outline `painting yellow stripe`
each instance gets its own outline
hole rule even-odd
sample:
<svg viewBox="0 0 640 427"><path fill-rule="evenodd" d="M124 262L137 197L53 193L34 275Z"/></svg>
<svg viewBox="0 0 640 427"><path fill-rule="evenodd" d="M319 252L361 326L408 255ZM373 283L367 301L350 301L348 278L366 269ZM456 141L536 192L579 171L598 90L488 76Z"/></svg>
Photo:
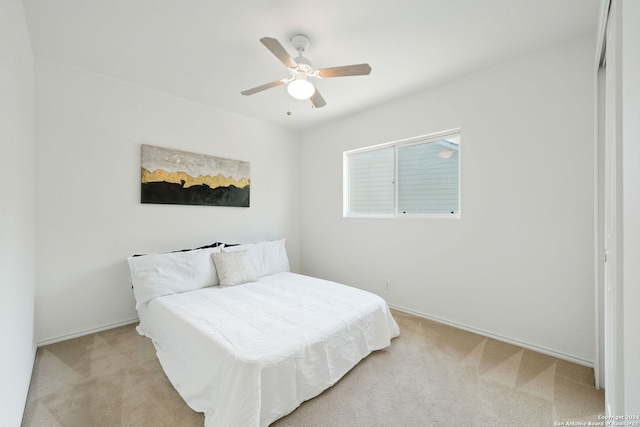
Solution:
<svg viewBox="0 0 640 427"><path fill-rule="evenodd" d="M143 168L142 169L141 183L145 183L156 182L183 183L183 187L186 188L197 185L206 185L211 188L224 187L228 187L232 185L239 188L243 188L250 185L250 179L244 178L238 181L230 177L225 177L221 175L213 176L203 176L193 177L183 172L168 172L160 169L150 172Z"/></svg>

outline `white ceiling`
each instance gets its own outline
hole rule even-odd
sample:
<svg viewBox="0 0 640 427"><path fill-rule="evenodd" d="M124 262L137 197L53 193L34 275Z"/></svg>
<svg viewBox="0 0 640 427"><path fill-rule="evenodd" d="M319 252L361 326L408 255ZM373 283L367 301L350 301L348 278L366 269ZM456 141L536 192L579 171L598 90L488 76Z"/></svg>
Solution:
<svg viewBox="0 0 640 427"><path fill-rule="evenodd" d="M226 0L23 0L35 55L222 109L295 129L308 128L405 95L415 89L425 88L559 42L595 33L599 0ZM368 62L372 68L371 75L314 80L328 106L313 110L309 101L296 101L289 97L284 86L249 96L241 96L239 91L289 76L288 70L258 41L263 36L275 37L295 56L289 37L302 32L311 38L311 48L304 54L318 68Z"/></svg>

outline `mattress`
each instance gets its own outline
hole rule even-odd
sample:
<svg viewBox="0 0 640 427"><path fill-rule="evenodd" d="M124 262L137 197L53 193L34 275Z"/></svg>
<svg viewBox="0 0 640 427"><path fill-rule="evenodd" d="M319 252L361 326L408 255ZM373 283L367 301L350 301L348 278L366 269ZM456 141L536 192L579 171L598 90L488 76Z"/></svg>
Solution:
<svg viewBox="0 0 640 427"><path fill-rule="evenodd" d="M192 409L205 414L205 425L211 427L246 427L266 426L289 413L301 404L334 384L361 360L373 351L388 347L392 338L399 335L399 329L383 299L374 294L337 283L288 272L282 272L260 278L255 282L225 288L216 286L154 298L142 310L139 331L153 340L159 361L172 384Z"/></svg>

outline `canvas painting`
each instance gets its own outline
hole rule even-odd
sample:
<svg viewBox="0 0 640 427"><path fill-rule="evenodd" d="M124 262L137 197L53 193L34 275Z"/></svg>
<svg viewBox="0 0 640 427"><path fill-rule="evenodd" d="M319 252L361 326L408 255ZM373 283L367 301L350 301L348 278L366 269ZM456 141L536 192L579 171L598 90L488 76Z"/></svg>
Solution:
<svg viewBox="0 0 640 427"><path fill-rule="evenodd" d="M250 166L249 162L217 157L143 144L141 156L141 203L221 206L249 207L250 197Z"/></svg>

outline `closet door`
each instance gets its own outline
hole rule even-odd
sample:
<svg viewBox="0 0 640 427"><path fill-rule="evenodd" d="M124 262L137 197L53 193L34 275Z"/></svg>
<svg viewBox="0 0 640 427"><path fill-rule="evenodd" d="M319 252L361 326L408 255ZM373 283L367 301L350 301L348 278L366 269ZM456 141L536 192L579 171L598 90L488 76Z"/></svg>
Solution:
<svg viewBox="0 0 640 427"><path fill-rule="evenodd" d="M620 97L619 54L618 38L619 26L619 11L613 1L609 13L606 36L605 103L604 191L604 331L605 403L607 416L623 414L623 362L622 345L623 308L622 293L619 281L621 246L622 240L620 234L622 224L620 204L621 200L621 130L619 113L621 101Z"/></svg>

